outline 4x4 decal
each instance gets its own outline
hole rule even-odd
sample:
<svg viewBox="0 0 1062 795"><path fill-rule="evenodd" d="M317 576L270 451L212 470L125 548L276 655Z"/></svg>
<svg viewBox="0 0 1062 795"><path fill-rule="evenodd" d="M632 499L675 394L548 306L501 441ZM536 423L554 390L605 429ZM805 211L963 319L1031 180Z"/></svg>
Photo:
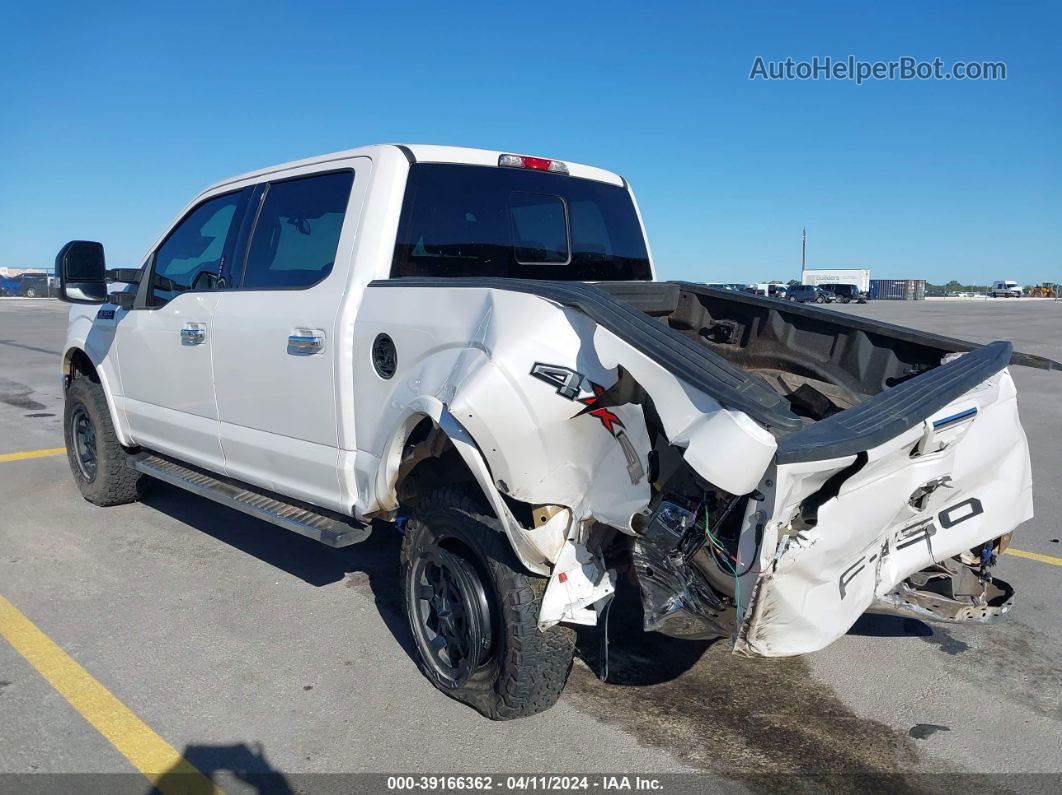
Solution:
<svg viewBox="0 0 1062 795"><path fill-rule="evenodd" d="M628 472L632 484L637 484L646 474L638 455L624 429L624 425L620 418L603 403L606 391L604 387L591 381L580 373L564 366L535 363L530 371L532 376L553 386L557 394L571 401L581 403L584 407L573 416L573 418L586 414L597 418L605 429L618 441L626 459ZM579 397L584 391L590 391L590 396ZM590 386L588 390L583 389L584 383Z"/></svg>
<svg viewBox="0 0 1062 795"><path fill-rule="evenodd" d="M594 394L590 397L577 399L577 402L583 403L586 407L579 412L575 416L587 414L598 418L607 430L615 435L620 432L613 426L624 427L622 421L606 407L602 406L598 407L600 400L604 397L605 389L601 386L591 382L591 387Z"/></svg>

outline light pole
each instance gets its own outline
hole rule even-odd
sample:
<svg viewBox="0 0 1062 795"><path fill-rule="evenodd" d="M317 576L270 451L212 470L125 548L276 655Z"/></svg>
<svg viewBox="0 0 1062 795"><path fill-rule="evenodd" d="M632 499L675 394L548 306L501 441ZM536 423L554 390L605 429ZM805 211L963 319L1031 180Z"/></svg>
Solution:
<svg viewBox="0 0 1062 795"><path fill-rule="evenodd" d="M802 248L801 271L801 284L806 283L805 277L806 263L806 225L802 231Z"/></svg>

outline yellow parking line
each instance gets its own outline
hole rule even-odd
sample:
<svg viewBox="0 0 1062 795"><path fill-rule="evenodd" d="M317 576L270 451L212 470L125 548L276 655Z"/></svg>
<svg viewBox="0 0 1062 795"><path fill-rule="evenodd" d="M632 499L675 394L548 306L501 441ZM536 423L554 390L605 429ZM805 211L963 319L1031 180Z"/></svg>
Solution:
<svg viewBox="0 0 1062 795"><path fill-rule="evenodd" d="M0 635L46 679L68 702L157 788L164 793L221 793L211 780L187 761L91 675L40 630L7 599L0 595Z"/></svg>
<svg viewBox="0 0 1062 795"><path fill-rule="evenodd" d="M53 448L47 449L12 453L0 454L0 463L53 456L63 455L67 452L65 448Z"/></svg>
<svg viewBox="0 0 1062 795"><path fill-rule="evenodd" d="M1004 554L1016 556L1056 566L1062 566L1062 557L1057 557L1039 553L1025 551L1009 547L1004 552Z"/></svg>

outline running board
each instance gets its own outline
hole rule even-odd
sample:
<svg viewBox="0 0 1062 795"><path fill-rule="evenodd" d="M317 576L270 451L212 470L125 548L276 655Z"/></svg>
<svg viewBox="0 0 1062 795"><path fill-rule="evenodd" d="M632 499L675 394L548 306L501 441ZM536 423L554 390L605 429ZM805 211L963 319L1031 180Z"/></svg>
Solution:
<svg viewBox="0 0 1062 795"><path fill-rule="evenodd" d="M371 527L334 512L306 505L288 502L280 496L235 480L220 477L160 456L146 454L133 459L131 466L138 471L180 488L312 539L331 547L345 547L365 540L370 535Z"/></svg>

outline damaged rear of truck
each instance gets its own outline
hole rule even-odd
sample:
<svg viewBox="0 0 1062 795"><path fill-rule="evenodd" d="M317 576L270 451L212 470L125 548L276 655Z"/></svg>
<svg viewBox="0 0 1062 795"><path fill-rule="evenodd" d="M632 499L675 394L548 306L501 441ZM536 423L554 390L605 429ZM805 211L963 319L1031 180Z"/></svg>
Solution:
<svg viewBox="0 0 1062 795"><path fill-rule="evenodd" d="M454 343L436 394L487 464L494 505L525 567L550 576L538 622L543 629L559 622L594 624L614 590L618 570L632 570L642 593L646 629L689 638L734 637L736 653L777 657L816 651L839 637L868 609L946 621L991 621L1011 609L1013 590L989 572L1015 526L1032 517L1030 462L1008 365L1013 363L1055 369L1057 363L1015 353L1006 341L982 346L819 310L682 283L624 282L591 284L460 278L375 282L369 290L401 287L413 304L430 303L440 318L463 318L460 330L447 322ZM437 349L449 349L441 326L430 330Z"/></svg>
<svg viewBox="0 0 1062 795"><path fill-rule="evenodd" d="M1058 363L1014 352L1007 341L978 345L821 309L687 283L655 281L638 210L626 182L606 172L581 173L537 159L530 168L502 154L498 168L419 161L409 168L390 277L369 282L355 322L354 362L374 361L384 346L387 372L381 379L355 373L355 416L377 416L380 422L358 427L358 449L375 452L365 469L378 474L356 516L398 518L408 509L415 537L406 552L407 608L426 672L443 690L494 717L510 717L547 707L558 694L508 712L479 692L475 672L498 646L497 619L484 605L492 598L464 585L476 576L440 553L437 535L418 540L433 520L419 507L434 488L472 479L522 568L534 576L523 595L501 595L533 606L539 632L554 640L565 625L604 625L619 577L631 577L641 592L645 629L685 638L730 638L738 655L781 656L815 652L841 636L868 609L943 621L991 622L1012 608L1013 589L990 573L1013 530L1032 515L1030 462L1009 365L1059 369ZM450 603L463 603L458 664L442 650L453 636ZM426 572L448 570L455 585L444 600Z"/></svg>

